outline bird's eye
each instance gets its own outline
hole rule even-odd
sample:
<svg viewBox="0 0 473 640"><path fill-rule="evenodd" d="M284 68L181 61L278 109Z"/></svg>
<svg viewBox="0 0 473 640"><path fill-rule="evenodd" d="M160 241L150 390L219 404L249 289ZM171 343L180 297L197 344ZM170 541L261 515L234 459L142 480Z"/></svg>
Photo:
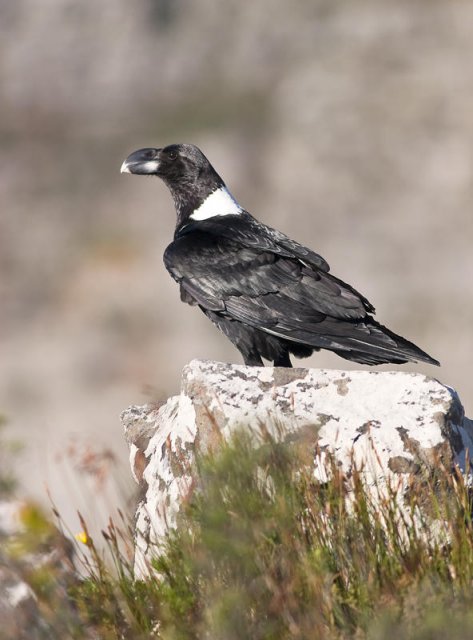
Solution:
<svg viewBox="0 0 473 640"><path fill-rule="evenodd" d="M172 150L168 152L167 155L170 160L176 160L177 156L177 151L173 150Z"/></svg>

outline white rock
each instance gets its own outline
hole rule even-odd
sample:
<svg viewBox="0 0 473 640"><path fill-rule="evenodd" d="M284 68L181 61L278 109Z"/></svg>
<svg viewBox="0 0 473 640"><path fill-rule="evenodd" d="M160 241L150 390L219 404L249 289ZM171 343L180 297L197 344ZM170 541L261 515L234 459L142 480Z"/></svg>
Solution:
<svg viewBox="0 0 473 640"><path fill-rule="evenodd" d="M42 622L37 603L37 599L30 586L24 581L19 573L13 569L0 563L0 638L42 638L47 636L40 633Z"/></svg>
<svg viewBox="0 0 473 640"><path fill-rule="evenodd" d="M136 518L138 571L146 572L148 550L161 540L168 527L175 526L178 509L196 480L191 472L195 449L204 450L230 437L237 428L245 427L255 434L255 444L261 435L261 423L277 439L302 439L314 449L315 474L323 482L328 477L325 462L328 451L348 475L354 463L361 470L367 487L379 488L395 479L401 494L407 488L410 477L422 467L433 469L440 459L447 469L456 464L465 469L467 451L473 451L473 424L464 417L463 408L455 392L435 379L419 374L402 372L350 371L307 369L260 368L193 360L184 370L180 395L172 397L162 406L131 407L121 415L133 458L132 465L134 476L144 484L144 496L138 507Z"/></svg>

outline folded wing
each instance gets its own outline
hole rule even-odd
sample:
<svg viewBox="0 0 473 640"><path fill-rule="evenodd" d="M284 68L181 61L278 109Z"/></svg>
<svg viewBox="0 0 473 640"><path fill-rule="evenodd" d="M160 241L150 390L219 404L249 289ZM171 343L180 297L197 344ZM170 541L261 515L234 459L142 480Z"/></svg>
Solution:
<svg viewBox="0 0 473 640"><path fill-rule="evenodd" d="M307 342L307 334L321 334L326 330L318 326L329 318L337 320L361 320L373 309L366 299L352 288L329 274L323 263L321 268L310 262L307 254L302 258L291 254L287 245L280 249L275 242L272 247L269 240L258 245L244 244L241 235L235 234L233 239L201 229L194 229L177 238L165 252L165 265L184 291L183 299L191 298L202 307L222 313L231 318L294 340Z"/></svg>

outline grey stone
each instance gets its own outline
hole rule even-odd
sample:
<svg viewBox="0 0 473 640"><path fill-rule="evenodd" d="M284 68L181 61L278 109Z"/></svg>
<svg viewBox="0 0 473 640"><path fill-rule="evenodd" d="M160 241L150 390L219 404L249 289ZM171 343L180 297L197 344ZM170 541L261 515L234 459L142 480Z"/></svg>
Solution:
<svg viewBox="0 0 473 640"><path fill-rule="evenodd" d="M256 447L263 428L279 440L304 439L314 452L314 474L321 481L326 481L328 472L326 461L329 453L348 477L355 466L361 473L366 486L379 494L383 487L395 480L400 496L408 490L410 477L421 469L432 471L440 464L449 469L456 465L465 470L468 451L473 451L473 425L464 415L463 407L456 393L435 379L416 373L306 369L259 368L203 361L193 361L184 368L180 395L172 397L163 405L132 406L122 414L135 479L141 483L143 492L136 516L137 547L136 560L140 571L145 570L149 549L161 540L169 526L174 526L179 508L198 479L193 476L193 461L196 450L207 450L228 439L236 429L244 427L254 434Z"/></svg>
<svg viewBox="0 0 473 640"><path fill-rule="evenodd" d="M4 565L0 561L0 619L1 623L0 638L15 638L19 640L23 638L47 638L43 633L45 626L38 609L36 597L31 588L22 578L18 572L12 568Z"/></svg>

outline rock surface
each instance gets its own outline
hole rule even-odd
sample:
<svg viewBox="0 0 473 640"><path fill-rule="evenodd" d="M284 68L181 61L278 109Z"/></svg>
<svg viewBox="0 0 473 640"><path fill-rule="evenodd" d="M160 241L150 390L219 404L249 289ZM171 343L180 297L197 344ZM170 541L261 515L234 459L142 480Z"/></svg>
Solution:
<svg viewBox="0 0 473 640"><path fill-rule="evenodd" d="M36 596L31 588L21 577L17 571L5 565L2 559L0 559L0 616L1 626L0 637L7 639L45 639L49 636L46 635L47 628L39 612Z"/></svg>
<svg viewBox="0 0 473 640"><path fill-rule="evenodd" d="M155 547L169 526L174 526L179 508L196 481L192 466L195 450L205 450L228 438L237 428L249 428L257 440L262 427L278 439L290 441L302 439L314 450L315 475L322 481L328 476L324 463L328 451L348 476L354 464L361 470L367 486L377 488L395 479L400 492L407 488L410 477L422 468L432 470L440 463L449 469L456 465L465 470L467 451L473 451L473 424L464 415L462 404L454 391L436 380L417 373L305 369L259 368L203 361L193 361L184 368L180 395L172 397L163 405L132 406L122 414L134 478L143 486L143 496L136 513L137 549L137 570L144 570L150 546Z"/></svg>

